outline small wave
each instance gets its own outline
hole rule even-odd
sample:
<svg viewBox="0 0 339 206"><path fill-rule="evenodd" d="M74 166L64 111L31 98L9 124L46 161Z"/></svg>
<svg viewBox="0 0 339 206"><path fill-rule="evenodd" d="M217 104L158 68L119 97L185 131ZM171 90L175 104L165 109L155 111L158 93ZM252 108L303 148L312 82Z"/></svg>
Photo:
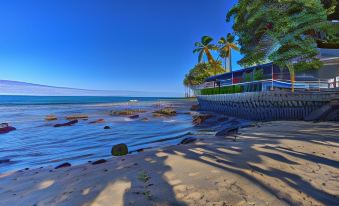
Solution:
<svg viewBox="0 0 339 206"><path fill-rule="evenodd" d="M126 118L128 117L124 118L124 121L129 122L134 121L136 121L130 118Z"/></svg>
<svg viewBox="0 0 339 206"><path fill-rule="evenodd" d="M154 143L164 142L177 139L180 139L188 135L189 135L193 134L191 132L187 132L183 134L170 137L158 139L156 140L148 141L144 142L131 145L129 146L136 146L145 145L149 144Z"/></svg>
<svg viewBox="0 0 339 206"><path fill-rule="evenodd" d="M162 122L168 123L172 123L177 121L172 119L170 120L165 120Z"/></svg>

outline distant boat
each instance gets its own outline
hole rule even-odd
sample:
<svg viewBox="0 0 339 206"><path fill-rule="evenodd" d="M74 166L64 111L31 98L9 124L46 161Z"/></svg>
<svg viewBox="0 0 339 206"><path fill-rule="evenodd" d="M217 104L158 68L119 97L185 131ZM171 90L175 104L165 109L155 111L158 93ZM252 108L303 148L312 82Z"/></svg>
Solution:
<svg viewBox="0 0 339 206"><path fill-rule="evenodd" d="M129 102L138 102L138 100L129 100Z"/></svg>

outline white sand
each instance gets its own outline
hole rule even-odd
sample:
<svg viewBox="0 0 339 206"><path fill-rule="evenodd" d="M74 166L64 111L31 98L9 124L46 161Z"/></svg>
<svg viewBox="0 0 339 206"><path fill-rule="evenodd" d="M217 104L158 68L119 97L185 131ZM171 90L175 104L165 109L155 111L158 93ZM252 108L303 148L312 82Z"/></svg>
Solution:
<svg viewBox="0 0 339 206"><path fill-rule="evenodd" d="M50 168L37 169L0 175L0 205L10 206L19 205L68 205L72 206L85 205L220 205L339 205L339 123L275 122L267 122L258 127L242 129L235 143L231 137L224 138L211 136L192 144L169 147L161 150L153 151L148 151L135 155L113 158L102 164L96 165L87 164L54 170Z"/></svg>

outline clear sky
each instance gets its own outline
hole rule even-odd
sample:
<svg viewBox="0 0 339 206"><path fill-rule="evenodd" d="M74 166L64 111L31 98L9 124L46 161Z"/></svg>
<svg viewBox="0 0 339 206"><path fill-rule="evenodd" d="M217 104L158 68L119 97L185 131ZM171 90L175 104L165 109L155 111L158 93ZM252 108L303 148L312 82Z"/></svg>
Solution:
<svg viewBox="0 0 339 206"><path fill-rule="evenodd" d="M197 63L197 56L192 53L194 42L199 41L202 35L209 35L217 39L231 31L231 23L225 23L226 13L237 0L47 0L1 0L0 5L0 79L12 80L57 86L91 89L155 91L184 92L182 81L185 73ZM233 64L240 58L240 54L234 54ZM233 67L239 68L238 64Z"/></svg>

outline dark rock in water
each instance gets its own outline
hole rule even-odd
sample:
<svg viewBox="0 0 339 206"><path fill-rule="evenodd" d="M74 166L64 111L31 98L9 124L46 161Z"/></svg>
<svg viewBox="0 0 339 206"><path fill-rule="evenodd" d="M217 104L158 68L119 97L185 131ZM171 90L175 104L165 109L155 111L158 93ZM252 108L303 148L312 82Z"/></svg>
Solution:
<svg viewBox="0 0 339 206"><path fill-rule="evenodd" d="M227 136L234 135L238 133L239 127L230 127L232 128L227 128L222 130L218 132L217 132L215 136Z"/></svg>
<svg viewBox="0 0 339 206"><path fill-rule="evenodd" d="M145 122L150 120L147 118L143 118L140 120Z"/></svg>
<svg viewBox="0 0 339 206"><path fill-rule="evenodd" d="M57 124L53 126L55 127L58 127L71 126L79 122L77 121L79 120L72 120L74 121L70 121L66 123L61 124Z"/></svg>
<svg viewBox="0 0 339 206"><path fill-rule="evenodd" d="M67 121L68 120L72 120L83 119L88 119L88 115L82 114L74 114L76 115L66 116Z"/></svg>
<svg viewBox="0 0 339 206"><path fill-rule="evenodd" d="M182 144L188 144L196 141L197 139L194 137L189 137L184 139L179 143Z"/></svg>
<svg viewBox="0 0 339 206"><path fill-rule="evenodd" d="M141 149L135 150L138 152L143 152L144 150L142 147Z"/></svg>
<svg viewBox="0 0 339 206"><path fill-rule="evenodd" d="M199 115L193 116L193 121L192 119L193 124L198 125L202 124L203 122L212 117L213 117L213 115L207 114L201 114L203 115Z"/></svg>
<svg viewBox="0 0 339 206"><path fill-rule="evenodd" d="M143 110L138 109L140 110L125 109L127 110L113 111L111 111L111 115L120 115L124 116L129 115L135 115L140 113L144 113L147 111Z"/></svg>
<svg viewBox="0 0 339 206"><path fill-rule="evenodd" d="M200 106L199 108L199 105L192 105L190 109L191 111L195 111L199 110Z"/></svg>
<svg viewBox="0 0 339 206"><path fill-rule="evenodd" d="M128 148L126 144L118 144L114 146L113 145L111 152L112 155L115 156L122 156L128 154Z"/></svg>
<svg viewBox="0 0 339 206"><path fill-rule="evenodd" d="M103 163L108 162L104 159L99 159L101 160L98 160L92 163L92 165L102 164Z"/></svg>
<svg viewBox="0 0 339 206"><path fill-rule="evenodd" d="M0 164L3 163L9 163L10 161L10 159L2 159L1 161L0 159Z"/></svg>
<svg viewBox="0 0 339 206"><path fill-rule="evenodd" d="M4 134L15 130L17 129L14 127L9 126L9 124L7 123L1 123L0 126L0 134Z"/></svg>
<svg viewBox="0 0 339 206"><path fill-rule="evenodd" d="M174 109L170 108L166 107L168 108L165 108L158 110L154 112L153 111L153 115L154 117L171 116L175 116L177 113Z"/></svg>
<svg viewBox="0 0 339 206"><path fill-rule="evenodd" d="M25 168L24 170L29 170L29 168Z"/></svg>
<svg viewBox="0 0 339 206"><path fill-rule="evenodd" d="M109 126L105 126L104 129L111 129L111 127Z"/></svg>
<svg viewBox="0 0 339 206"><path fill-rule="evenodd" d="M103 119L99 119L94 121L89 122L89 124L95 124L99 123L103 123L106 121Z"/></svg>
<svg viewBox="0 0 339 206"><path fill-rule="evenodd" d="M131 119L135 119L139 118L139 115L133 115L128 117Z"/></svg>
<svg viewBox="0 0 339 206"><path fill-rule="evenodd" d="M64 164L59 165L56 167L54 168L56 169L68 167L72 166L71 165L70 163L66 162L67 163L62 163Z"/></svg>

